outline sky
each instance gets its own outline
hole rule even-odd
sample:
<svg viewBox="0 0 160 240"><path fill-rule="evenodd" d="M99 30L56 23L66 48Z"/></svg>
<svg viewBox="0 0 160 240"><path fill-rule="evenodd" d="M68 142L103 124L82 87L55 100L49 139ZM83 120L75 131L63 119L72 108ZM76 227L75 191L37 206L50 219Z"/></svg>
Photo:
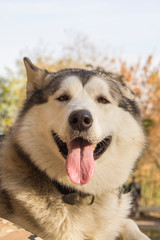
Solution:
<svg viewBox="0 0 160 240"><path fill-rule="evenodd" d="M67 45L72 46L74 43L73 39L77 36L84 36L99 50L107 55L119 56L132 63L140 57L145 60L150 54L154 54L154 60L156 64L160 62L160 0L136 0L132 1L126 0L0 0L0 75L5 74L5 67L15 69L15 62L24 56L33 57L32 53L41 46L51 55L53 51L57 57L61 54L63 47Z"/></svg>

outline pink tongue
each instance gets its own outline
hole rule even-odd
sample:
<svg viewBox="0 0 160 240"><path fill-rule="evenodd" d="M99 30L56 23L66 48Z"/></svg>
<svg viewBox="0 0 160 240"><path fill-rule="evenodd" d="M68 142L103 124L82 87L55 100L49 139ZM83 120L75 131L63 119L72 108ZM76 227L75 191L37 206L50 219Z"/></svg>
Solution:
<svg viewBox="0 0 160 240"><path fill-rule="evenodd" d="M79 185L86 184L90 180L93 175L95 167L95 162L93 156L93 145L85 140L79 139L77 139L70 142L69 147L68 154L66 162L66 169L69 177L72 182Z"/></svg>

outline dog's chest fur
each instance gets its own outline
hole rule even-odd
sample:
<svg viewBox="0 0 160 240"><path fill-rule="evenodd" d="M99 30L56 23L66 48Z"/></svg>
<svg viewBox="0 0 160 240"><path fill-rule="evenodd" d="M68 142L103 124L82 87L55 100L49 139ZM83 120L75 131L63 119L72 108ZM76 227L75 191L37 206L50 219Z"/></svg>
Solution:
<svg viewBox="0 0 160 240"><path fill-rule="evenodd" d="M123 216L125 211L122 213L121 205L123 201L117 199L117 197L113 194L108 194L108 196L99 196L103 199L100 200L97 196L93 205L88 205L85 201L76 205L70 205L63 203L60 195L58 200L56 195L50 193L45 196L39 196L39 193L34 193L33 198L29 197L29 193L25 193L16 195L15 207L14 211L18 212L10 220L16 223L29 230L46 240L56 239L57 240L76 240L94 240L98 239L101 240L109 239L111 240L118 236L120 231L120 220ZM25 212L26 209L26 214L21 216L20 212ZM113 204L115 210L111 209ZM21 210L21 203L22 203L23 208ZM29 222L27 219L29 216ZM14 206L14 199L13 204Z"/></svg>
<svg viewBox="0 0 160 240"><path fill-rule="evenodd" d="M90 197L85 196L79 197L75 205L71 205L64 202L63 196L58 189L48 177L33 166L27 162L22 161L16 157L17 162L13 162L12 159L6 156L7 161L1 165L1 169L3 169L3 173L1 173L1 188L6 190L1 194L0 205L0 209L8 209L8 211L2 212L2 217L6 218L14 222L36 234L46 240L76 240L88 240L97 239L102 240L107 238L111 240L118 236L120 231L121 219L126 216L128 209L128 196L123 195L119 199L117 192L107 193L100 196L96 196L92 205L90 205ZM13 152L12 157L16 154Z"/></svg>

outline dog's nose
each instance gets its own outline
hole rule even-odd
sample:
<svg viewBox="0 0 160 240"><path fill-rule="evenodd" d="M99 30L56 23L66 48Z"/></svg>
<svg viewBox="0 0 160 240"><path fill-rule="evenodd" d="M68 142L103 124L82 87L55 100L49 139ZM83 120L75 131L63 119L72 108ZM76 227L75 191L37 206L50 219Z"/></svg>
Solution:
<svg viewBox="0 0 160 240"><path fill-rule="evenodd" d="M92 126L93 120L92 116L90 112L86 110L77 110L75 111L74 111L70 114L69 119L69 123L71 127L75 130L79 130L80 132L88 129Z"/></svg>

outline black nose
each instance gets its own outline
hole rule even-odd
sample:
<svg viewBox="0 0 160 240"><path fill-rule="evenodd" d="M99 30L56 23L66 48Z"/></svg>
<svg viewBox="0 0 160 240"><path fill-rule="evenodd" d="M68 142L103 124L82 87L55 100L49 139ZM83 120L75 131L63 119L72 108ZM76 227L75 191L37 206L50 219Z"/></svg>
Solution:
<svg viewBox="0 0 160 240"><path fill-rule="evenodd" d="M86 110L76 110L78 111L74 111L70 114L69 119L69 123L71 127L75 130L83 131L89 129L91 127L93 120L92 116L90 112Z"/></svg>

